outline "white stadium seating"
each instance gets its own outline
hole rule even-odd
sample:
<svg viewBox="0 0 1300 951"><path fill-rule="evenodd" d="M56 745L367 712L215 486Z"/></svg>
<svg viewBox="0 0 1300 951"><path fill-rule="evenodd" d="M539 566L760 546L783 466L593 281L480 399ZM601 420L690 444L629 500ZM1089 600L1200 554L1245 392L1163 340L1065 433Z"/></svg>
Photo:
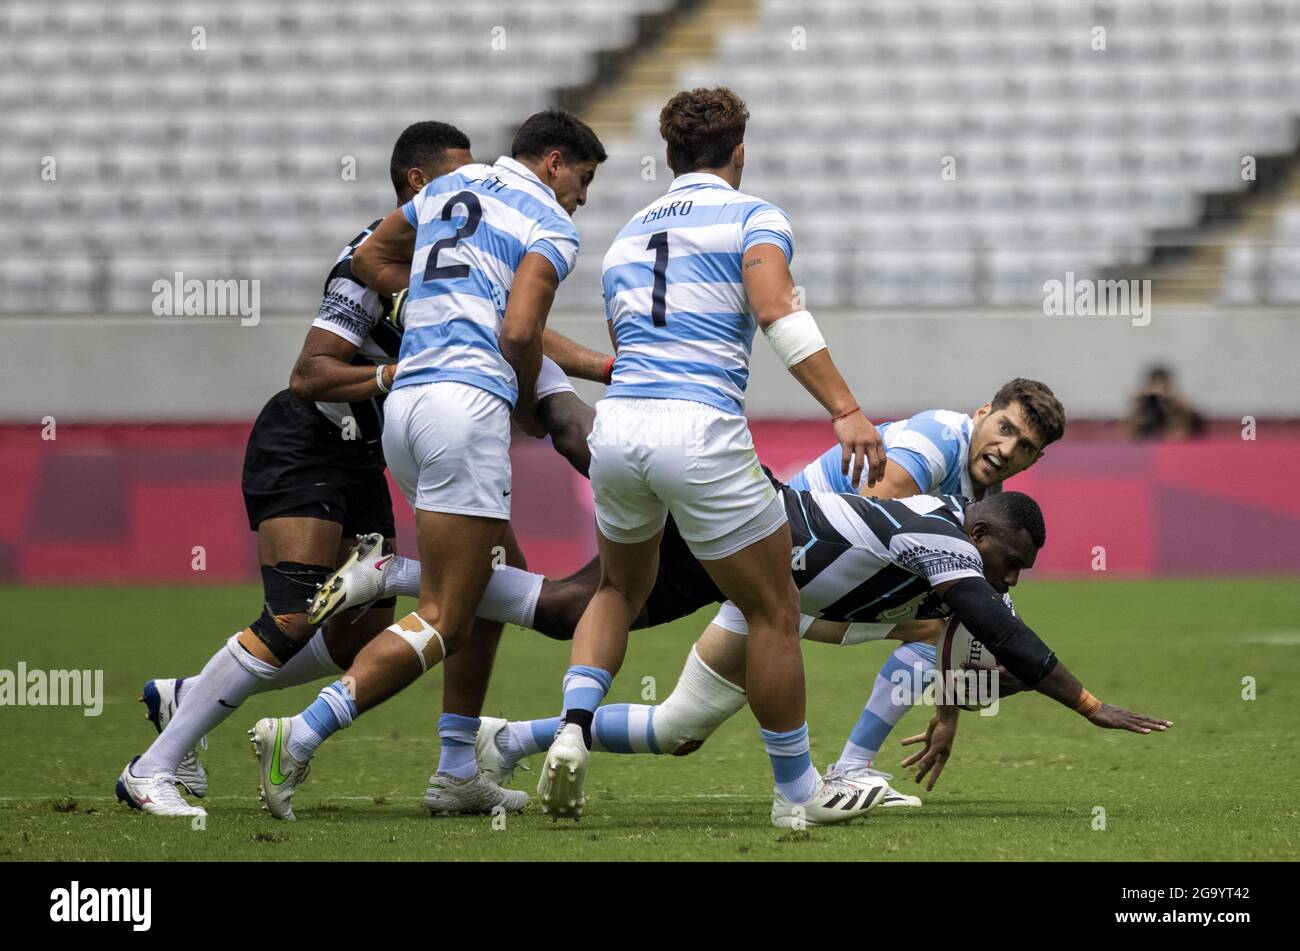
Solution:
<svg viewBox="0 0 1300 951"><path fill-rule="evenodd" d="M681 72L679 86L725 83L743 94L752 109L744 188L786 208L797 235L795 273L812 306L1011 304L1039 300L1044 279L1145 264L1158 230L1197 226L1207 193L1243 191L1242 158L1294 151L1300 110L1300 3L1289 0L758 0L759 19L723 32L716 55ZM595 75L597 54L633 40L639 14L668 8L672 0L566 0L561 4L490 0L461 5L395 0L377 6L331 0L285 8L264 0L64 1L0 6L0 111L9 122L0 143L0 209L11 226L0 232L0 311L147 310L154 278L191 266L195 277L257 276L265 310L310 310L334 253L364 225L393 205L386 164L393 139L412 120L443 117L468 132L480 159L496 156L521 118ZM585 251L561 298L574 308L598 307L600 255L630 214L667 187L655 104L637 114L632 138L606 141L612 155L576 218ZM1276 248L1229 249L1223 290L1226 301L1300 302L1300 214L1280 218ZM40 176L45 155L58 162L55 182ZM1104 27L1106 50L1093 49L1096 27ZM956 179L942 177L947 156Z"/></svg>

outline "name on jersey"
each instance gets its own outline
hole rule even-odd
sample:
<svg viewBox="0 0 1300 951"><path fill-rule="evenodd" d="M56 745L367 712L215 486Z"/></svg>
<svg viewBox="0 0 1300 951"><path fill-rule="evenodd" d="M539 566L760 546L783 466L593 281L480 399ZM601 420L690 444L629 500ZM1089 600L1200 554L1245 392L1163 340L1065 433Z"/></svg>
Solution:
<svg viewBox="0 0 1300 951"><path fill-rule="evenodd" d="M506 182L501 179L497 174L492 175L470 180L468 184L481 186L485 190L499 192L507 187Z"/></svg>
<svg viewBox="0 0 1300 951"><path fill-rule="evenodd" d="M675 200L658 208L652 209L643 216L641 223L645 224L668 217L689 214L693 205L693 200L687 199L685 200Z"/></svg>

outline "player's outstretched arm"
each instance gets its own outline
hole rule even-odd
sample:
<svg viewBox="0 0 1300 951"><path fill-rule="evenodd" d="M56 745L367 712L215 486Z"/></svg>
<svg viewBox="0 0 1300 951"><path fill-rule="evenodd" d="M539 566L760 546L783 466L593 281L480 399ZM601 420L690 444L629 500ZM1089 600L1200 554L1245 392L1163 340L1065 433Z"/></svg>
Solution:
<svg viewBox="0 0 1300 951"><path fill-rule="evenodd" d="M354 276L368 287L386 298L408 287L416 237L416 231L407 220L402 208L398 208L383 220L369 238L358 247L352 257L351 268Z"/></svg>
<svg viewBox="0 0 1300 951"><path fill-rule="evenodd" d="M885 452L879 433L862 412L850 389L837 369L810 313L805 310L796 310L797 296L784 252L774 244L756 244L745 251L742 258L742 276L751 311L767 339L792 375L831 415L836 436L843 449L842 472L849 474L853 485L858 485L865 466L869 487L884 476Z"/></svg>
<svg viewBox="0 0 1300 951"><path fill-rule="evenodd" d="M1002 597L983 578L963 578L938 586L936 590L974 637L993 651L1003 666L1025 685L1069 707L1100 727L1122 729L1137 733L1164 732L1173 722L1134 713L1105 704L1088 692L1077 678L1056 657L1043 641L1008 608Z"/></svg>
<svg viewBox="0 0 1300 951"><path fill-rule="evenodd" d="M546 434L537 417L536 383L541 364L545 323L559 283L559 277L549 258L537 252L530 252L524 255L516 271L499 336L499 344L502 355L515 371L518 395L515 411L515 420L525 432L539 439Z"/></svg>
<svg viewBox="0 0 1300 951"><path fill-rule="evenodd" d="M584 346L554 330L546 328L543 338L543 352L561 368L567 376L599 383L608 383L613 360L610 356Z"/></svg>

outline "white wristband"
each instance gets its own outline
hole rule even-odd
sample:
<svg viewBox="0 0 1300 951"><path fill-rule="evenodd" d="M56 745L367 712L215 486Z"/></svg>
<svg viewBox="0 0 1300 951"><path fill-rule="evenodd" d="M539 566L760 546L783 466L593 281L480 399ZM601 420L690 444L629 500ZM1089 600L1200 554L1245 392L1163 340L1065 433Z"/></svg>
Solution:
<svg viewBox="0 0 1300 951"><path fill-rule="evenodd" d="M764 333L773 349L788 369L827 347L811 313L805 310L791 313L775 321L765 329Z"/></svg>
<svg viewBox="0 0 1300 951"><path fill-rule="evenodd" d="M376 366L376 383L381 393L387 394L391 392L391 388L385 384L384 377L384 370L386 365L382 364Z"/></svg>

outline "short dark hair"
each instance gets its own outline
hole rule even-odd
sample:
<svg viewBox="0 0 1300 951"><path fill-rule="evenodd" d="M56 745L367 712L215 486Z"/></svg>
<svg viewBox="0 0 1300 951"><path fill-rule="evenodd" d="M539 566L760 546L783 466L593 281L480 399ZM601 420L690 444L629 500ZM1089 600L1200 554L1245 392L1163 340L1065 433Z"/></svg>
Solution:
<svg viewBox="0 0 1300 951"><path fill-rule="evenodd" d="M684 174L702 168L720 168L728 162L737 145L743 142L749 112L743 100L728 87L698 88L677 93L662 109L660 115L660 133L667 145L668 164L675 174Z"/></svg>
<svg viewBox="0 0 1300 951"><path fill-rule="evenodd" d="M1046 539L1045 524L1041 508L1031 497L1024 493L1015 491L1004 491L985 496L981 503L981 515L990 515L1004 527L1012 529L1022 529L1028 532L1035 547L1041 549L1045 544Z"/></svg>
<svg viewBox="0 0 1300 951"><path fill-rule="evenodd" d="M606 161L607 155L602 143L590 127L575 116L560 109L548 109L534 114L525 120L517 130L511 144L511 157L540 159L551 151L558 149L569 163L592 161L599 163Z"/></svg>
<svg viewBox="0 0 1300 951"><path fill-rule="evenodd" d="M390 174L393 186L399 198L407 186L406 175L410 168L424 168L437 159L441 153L451 149L469 150L471 146L469 138L457 128L447 123L429 120L415 123L407 127L400 135L393 149L390 161Z"/></svg>
<svg viewBox="0 0 1300 951"><path fill-rule="evenodd" d="M1064 432L1066 421L1064 408L1047 385L1037 381L1021 378L1016 378L1001 386L991 402L991 409L996 410L1005 408L1012 403L1019 403L1028 421L1042 438L1045 446L1061 438Z"/></svg>

